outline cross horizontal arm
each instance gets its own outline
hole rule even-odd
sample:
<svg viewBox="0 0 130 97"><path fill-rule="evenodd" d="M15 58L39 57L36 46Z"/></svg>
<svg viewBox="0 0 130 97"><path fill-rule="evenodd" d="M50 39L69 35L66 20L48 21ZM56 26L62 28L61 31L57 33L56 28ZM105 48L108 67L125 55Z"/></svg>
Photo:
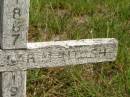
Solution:
<svg viewBox="0 0 130 97"><path fill-rule="evenodd" d="M23 70L37 68L49 67L53 67L69 65L74 64L72 65L81 64L93 63L109 61L113 61L116 59L117 53L118 44L117 40L112 38L113 39L90 39L75 41L77 40L67 41L61 41L51 42L33 43L29 43L27 44L28 48L27 50L1 50L0 53L0 71L8 71Z"/></svg>

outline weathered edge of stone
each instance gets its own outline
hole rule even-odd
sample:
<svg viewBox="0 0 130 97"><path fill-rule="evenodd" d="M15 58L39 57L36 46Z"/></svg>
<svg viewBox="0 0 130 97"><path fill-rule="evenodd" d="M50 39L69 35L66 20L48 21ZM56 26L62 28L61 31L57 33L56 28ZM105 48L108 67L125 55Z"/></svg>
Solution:
<svg viewBox="0 0 130 97"><path fill-rule="evenodd" d="M67 41L48 42L38 43L28 43L28 49L26 50L1 50L0 53L0 71L7 71L24 70L36 68L53 67L61 66L82 64L87 64L101 62L112 61L116 60L117 53L118 49L118 44L117 40L112 38L113 39L91 39L83 40L75 41L77 40Z"/></svg>

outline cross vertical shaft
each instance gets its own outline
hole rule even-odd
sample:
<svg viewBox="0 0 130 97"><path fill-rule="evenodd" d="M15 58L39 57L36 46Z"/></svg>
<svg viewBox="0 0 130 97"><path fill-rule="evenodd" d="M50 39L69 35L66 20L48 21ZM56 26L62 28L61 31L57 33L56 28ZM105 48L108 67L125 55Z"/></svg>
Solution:
<svg viewBox="0 0 130 97"><path fill-rule="evenodd" d="M26 49L27 47L27 36L29 20L29 5L30 1L28 0L0 0L0 45L1 49L5 50L20 49ZM17 71L7 72L1 72L0 75L0 97L26 97L26 71L20 70L22 71L19 71L15 70ZM15 57L13 58L12 58L8 56L8 58L9 64L7 65L13 66L13 65L15 61Z"/></svg>

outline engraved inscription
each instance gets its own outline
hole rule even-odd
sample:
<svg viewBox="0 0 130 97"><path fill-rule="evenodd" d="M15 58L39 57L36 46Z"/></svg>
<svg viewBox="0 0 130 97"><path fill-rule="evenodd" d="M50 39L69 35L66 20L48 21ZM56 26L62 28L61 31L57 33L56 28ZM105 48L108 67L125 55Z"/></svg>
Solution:
<svg viewBox="0 0 130 97"><path fill-rule="evenodd" d="M100 49L99 54L102 54L104 56L108 55L107 54L106 48L104 48L102 49L104 50Z"/></svg>
<svg viewBox="0 0 130 97"><path fill-rule="evenodd" d="M16 83L16 76L17 76L13 71L12 73L12 85L10 90L11 96L12 97L16 96L18 92L18 87L16 85L17 81Z"/></svg>
<svg viewBox="0 0 130 97"><path fill-rule="evenodd" d="M17 60L15 56L8 55L7 58L7 65L13 66L17 64Z"/></svg>
<svg viewBox="0 0 130 97"><path fill-rule="evenodd" d="M100 59L106 57L110 59L111 58L113 58L114 51L110 51L108 48L102 47L85 47L87 48L82 47L78 47L74 49L73 48L71 49L66 50L62 49L60 50L59 48L55 49L48 49L50 50L43 49L36 51L38 50L31 51L31 49L28 53L24 52L14 53L13 52L10 54L6 56L7 65L13 66L16 65L21 64L19 65L25 64L26 64L26 63L31 65L31 63L37 65L34 63L43 63L43 65L50 64L61 64L59 63L65 64L69 62L76 62L80 61L85 60L87 61L97 59L95 60ZM112 49L111 47L110 49Z"/></svg>
<svg viewBox="0 0 130 97"><path fill-rule="evenodd" d="M30 63L35 63L35 59L34 55L30 53L29 55L28 53L27 62Z"/></svg>
<svg viewBox="0 0 130 97"><path fill-rule="evenodd" d="M11 87L10 91L11 93L11 97L16 96L18 91L18 87Z"/></svg>
<svg viewBox="0 0 130 97"><path fill-rule="evenodd" d="M13 14L13 18L16 19L20 17L21 15L21 9L17 7L15 9L14 7Z"/></svg>
<svg viewBox="0 0 130 97"><path fill-rule="evenodd" d="M21 24L18 22L21 20L19 20L21 16L21 9L19 7L15 7L13 10L13 17L14 21L12 29L13 34L12 32L12 36L14 40L13 41L13 45L16 45L17 41L20 37L21 33L20 34L21 28ZM16 6L18 6L18 0L16 0Z"/></svg>
<svg viewBox="0 0 130 97"><path fill-rule="evenodd" d="M51 52L45 53L46 52L42 52L41 58L42 58L41 62L48 63L46 62L51 62L51 58L52 56Z"/></svg>
<svg viewBox="0 0 130 97"><path fill-rule="evenodd" d="M1 39L0 37L1 41L1 48L4 49L26 49L27 47L27 34L29 27L29 6L30 0L0 0L0 6L4 8L2 8L0 13L1 15Z"/></svg>
<svg viewBox="0 0 130 97"><path fill-rule="evenodd" d="M14 37L13 45L15 45L20 36L20 34L12 34L12 37Z"/></svg>
<svg viewBox="0 0 130 97"><path fill-rule="evenodd" d="M39 42L38 45L39 48L36 48L32 49L32 47L29 48L29 45L28 47L29 49L23 50L5 50L0 54L4 55L0 58L3 59L0 63L2 64L0 67L0 71L6 71L19 70L26 70L28 69L48 67L63 66L73 64L73 65L80 64L93 63L109 61L113 61L116 59L117 53L117 47L113 46L114 43L106 44L106 41L105 44L96 44L86 45L88 44L82 45L82 44L71 46L66 47L58 45L54 45L54 42L52 45L48 46L44 46L44 42L42 43L43 47L39 47ZM37 42L36 44L30 43L32 45L36 46ZM46 45L46 42L45 43Z"/></svg>

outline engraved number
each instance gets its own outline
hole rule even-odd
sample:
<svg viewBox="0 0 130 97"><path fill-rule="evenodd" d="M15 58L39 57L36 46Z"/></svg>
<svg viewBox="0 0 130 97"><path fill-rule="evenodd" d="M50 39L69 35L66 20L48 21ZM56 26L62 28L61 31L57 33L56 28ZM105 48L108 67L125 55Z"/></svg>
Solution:
<svg viewBox="0 0 130 97"><path fill-rule="evenodd" d="M14 37L13 45L15 45L17 40L19 39L20 35L21 34L12 34L12 37Z"/></svg>
<svg viewBox="0 0 130 97"><path fill-rule="evenodd" d="M18 24L14 24L16 23L17 23L18 19L21 15L21 9L17 7L15 9L14 7L13 13L13 17L15 20L15 21L13 25L12 30L14 33L13 32L12 37L14 37L13 45L15 45L17 41L20 36L20 34L18 33L20 30L20 25ZM18 1L19 0L15 1L18 2Z"/></svg>
<svg viewBox="0 0 130 97"><path fill-rule="evenodd" d="M10 93L11 91L11 96L16 96L18 91L18 88L16 87L11 87Z"/></svg>
<svg viewBox="0 0 130 97"><path fill-rule="evenodd" d="M15 26L15 24L13 24L13 26L12 30L15 32L19 32L20 30L20 26ZM18 24L17 23L17 25L18 25Z"/></svg>
<svg viewBox="0 0 130 97"><path fill-rule="evenodd" d="M20 17L21 16L21 12L20 8L14 8L13 13L13 18L15 19Z"/></svg>

